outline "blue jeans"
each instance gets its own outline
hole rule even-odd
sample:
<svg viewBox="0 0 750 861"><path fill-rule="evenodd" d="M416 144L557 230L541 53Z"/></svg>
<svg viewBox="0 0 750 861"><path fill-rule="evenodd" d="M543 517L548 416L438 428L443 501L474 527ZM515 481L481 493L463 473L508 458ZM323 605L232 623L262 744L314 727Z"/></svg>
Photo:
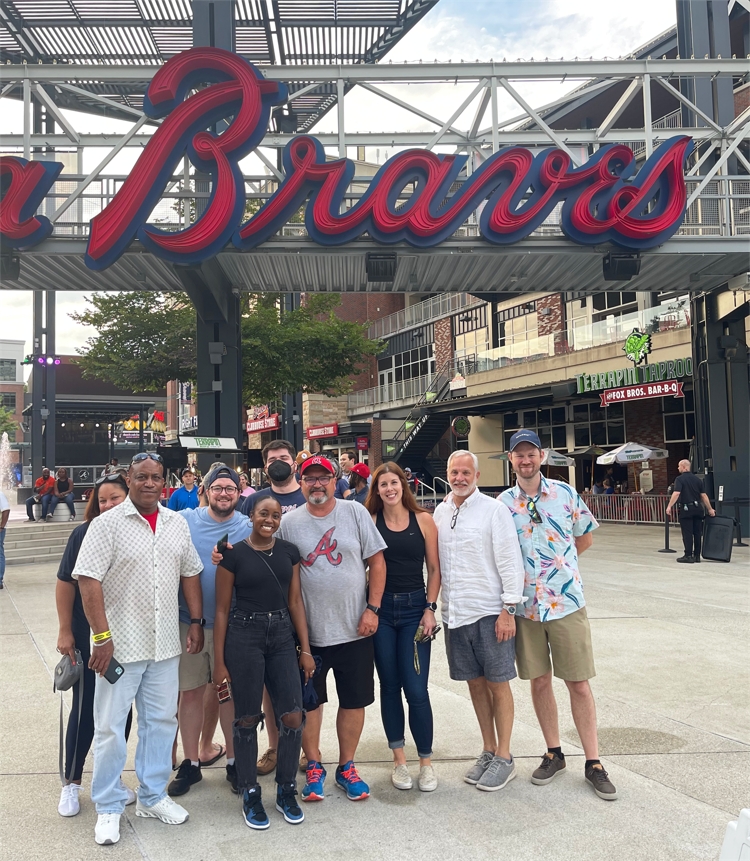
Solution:
<svg viewBox="0 0 750 861"><path fill-rule="evenodd" d="M383 593L378 628L374 637L375 663L380 681L380 699L382 719L390 749L404 748L405 720L402 689L409 707L409 725L420 757L425 758L432 756L433 717L428 691L431 643L421 643L417 645L421 673L417 674L414 665L414 636L423 615L426 604L426 595L424 589L409 593Z"/></svg>
<svg viewBox="0 0 750 861"><path fill-rule="evenodd" d="M41 520L45 519L48 511L53 494L49 493L41 496ZM29 520L34 521L34 515L33 508L36 503L35 495L31 495L26 501L26 506L27 516Z"/></svg>
<svg viewBox="0 0 750 861"><path fill-rule="evenodd" d="M127 794L121 785L121 773L126 764L127 752L125 729L131 704L135 700L138 717L138 740L135 759L135 771L139 781L138 796L141 803L149 808L167 796L167 785L172 769L172 748L177 729L177 708L179 656L162 661L142 661L123 664L124 673L114 685L97 676L94 703L94 762L91 796L98 814L120 814L124 812Z"/></svg>
<svg viewBox="0 0 750 861"><path fill-rule="evenodd" d="M5 560L4 541L7 528L3 528L5 529L0 530L0 583L2 583L4 578L5 568Z"/></svg>
<svg viewBox="0 0 750 861"><path fill-rule="evenodd" d="M49 515L53 514L57 505L61 502L65 502L70 510L71 516L75 516L74 498L74 494L72 491L62 497L58 497L54 495L51 498L49 506Z"/></svg>

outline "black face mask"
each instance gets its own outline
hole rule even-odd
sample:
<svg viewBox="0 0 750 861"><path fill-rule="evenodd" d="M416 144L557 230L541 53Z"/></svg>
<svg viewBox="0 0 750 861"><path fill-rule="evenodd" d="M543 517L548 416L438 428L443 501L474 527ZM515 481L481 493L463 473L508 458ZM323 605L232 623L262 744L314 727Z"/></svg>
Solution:
<svg viewBox="0 0 750 861"><path fill-rule="evenodd" d="M292 467L287 463L280 460L275 460L266 468L266 472L271 481L277 484L283 484L292 474Z"/></svg>

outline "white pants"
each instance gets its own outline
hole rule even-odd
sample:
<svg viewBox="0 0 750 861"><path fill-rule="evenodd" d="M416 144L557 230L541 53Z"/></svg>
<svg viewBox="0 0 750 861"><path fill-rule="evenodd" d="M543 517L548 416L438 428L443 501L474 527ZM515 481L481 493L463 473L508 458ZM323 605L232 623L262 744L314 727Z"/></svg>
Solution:
<svg viewBox="0 0 750 861"><path fill-rule="evenodd" d="M94 763L91 796L98 814L123 814L127 797L120 780L127 756L125 726L129 709L134 700L137 711L138 739L134 768L139 781L138 797L142 805L151 807L165 797L172 764L172 746L176 736L179 656L162 661L143 661L123 664L124 673L114 685L97 675L94 703Z"/></svg>

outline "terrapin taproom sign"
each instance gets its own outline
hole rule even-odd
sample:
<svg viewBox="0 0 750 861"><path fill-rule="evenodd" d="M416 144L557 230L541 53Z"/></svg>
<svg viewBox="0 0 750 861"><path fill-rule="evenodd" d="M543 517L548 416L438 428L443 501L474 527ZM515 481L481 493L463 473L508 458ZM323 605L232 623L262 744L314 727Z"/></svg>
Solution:
<svg viewBox="0 0 750 861"><path fill-rule="evenodd" d="M216 48L194 48L170 58L153 77L144 99L144 114L161 121L130 173L108 205L91 220L85 265L100 271L115 263L135 238L157 257L181 264L199 263L216 255L230 243L240 250L252 250L273 236L304 205L308 236L321 246L340 246L366 234L385 245L403 242L416 247L434 247L448 238L485 202L479 220L481 234L490 244L509 245L529 236L562 202L561 227L567 238L582 245L598 245L607 242L632 250L648 249L669 240L683 221L687 199L683 167L694 145L687 135L667 139L636 172L636 160L630 148L619 144L603 146L584 164L576 167L567 151L550 147L535 154L519 145L499 150L461 182L467 156L412 149L396 154L382 166L359 201L348 209L343 200L354 175L354 163L346 158L328 160L321 142L306 134L291 139L283 153L284 178L263 206L245 221L245 183L238 163L260 144L268 127L271 107L287 101L286 85L265 79L260 70L238 55ZM35 214L61 172L63 164L3 155L0 159L0 179L4 192L0 224L0 238L6 247L25 249L37 245L53 232L49 219ZM197 170L210 176L212 190L204 211L188 228L170 231L146 223L186 155ZM226 121L220 134L213 131L221 121Z"/></svg>

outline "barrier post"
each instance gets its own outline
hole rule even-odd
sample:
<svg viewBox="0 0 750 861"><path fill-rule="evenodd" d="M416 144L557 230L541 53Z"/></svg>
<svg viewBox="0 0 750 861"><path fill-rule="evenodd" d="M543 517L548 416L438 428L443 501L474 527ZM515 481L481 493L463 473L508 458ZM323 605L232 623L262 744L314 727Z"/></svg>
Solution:
<svg viewBox="0 0 750 861"><path fill-rule="evenodd" d="M665 547L657 552L662 553L676 553L676 550L670 549L669 542L670 515L665 512Z"/></svg>
<svg viewBox="0 0 750 861"><path fill-rule="evenodd" d="M739 499L735 496L733 505L735 514L734 521L736 530L735 535L736 541L734 546L739 546L746 547L748 545L742 541L741 528L740 515L739 511L740 505Z"/></svg>

